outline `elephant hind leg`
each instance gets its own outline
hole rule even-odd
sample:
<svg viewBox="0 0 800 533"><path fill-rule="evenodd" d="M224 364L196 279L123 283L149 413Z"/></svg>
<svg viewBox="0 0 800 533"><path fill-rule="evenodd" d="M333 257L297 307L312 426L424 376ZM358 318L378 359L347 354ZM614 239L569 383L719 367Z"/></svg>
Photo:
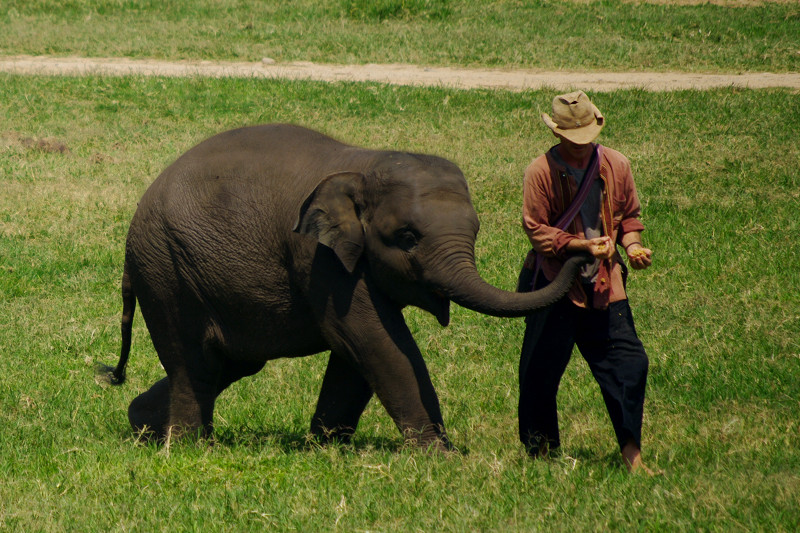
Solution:
<svg viewBox="0 0 800 533"><path fill-rule="evenodd" d="M216 372L205 369L195 372L189 373L182 370L170 375L169 398L169 420L167 428L167 436L172 439L183 437L194 437L205 438L210 437L213 431L213 412L216 398L219 392L218 385L218 376Z"/></svg>
<svg viewBox="0 0 800 533"><path fill-rule="evenodd" d="M311 432L322 442L338 441L343 442L349 442L354 434L360 418L374 392L368 383L357 370L342 357L335 353L331 352L316 409L311 424Z"/></svg>
<svg viewBox="0 0 800 533"><path fill-rule="evenodd" d="M174 404L171 400L170 381L167 376L155 383L151 388L134 399L128 410L129 421L133 429L145 440L166 441L168 431L172 439L180 434L198 433L206 437L211 435L213 428L213 410L216 397L232 383L245 376L253 374L262 368L264 364L240 364L232 363L225 366L217 381L213 394L207 394L204 407L191 398L196 398L195 392L188 392L179 393L189 397ZM170 416L171 411L182 414L183 418ZM196 413L188 418L187 413ZM200 421L192 423L192 419Z"/></svg>
<svg viewBox="0 0 800 533"><path fill-rule="evenodd" d="M189 385L182 383L180 378L176 379L165 377L158 381L149 389L134 399L128 408L128 417L133 430L145 440L162 442L183 436L209 437L212 431L212 416L216 389L212 389L211 394L203 394Z"/></svg>
<svg viewBox="0 0 800 533"><path fill-rule="evenodd" d="M128 418L132 427L143 439L163 441L166 435L166 428L169 417L169 379L165 377L157 382L148 390L135 398L131 403L128 410Z"/></svg>
<svg viewBox="0 0 800 533"><path fill-rule="evenodd" d="M169 317L165 316L163 322L158 322L160 327L150 328L152 341L168 377L158 382L148 391L135 401L137 413L148 413L151 421L160 423L159 439L173 439L184 436L205 438L211 435L214 404L219 391L220 372L222 363L217 350L203 345L201 328L187 328L187 324L200 323L198 317L187 317L179 322L184 328L177 328ZM151 315L148 325L154 322ZM130 417L135 430L134 418Z"/></svg>

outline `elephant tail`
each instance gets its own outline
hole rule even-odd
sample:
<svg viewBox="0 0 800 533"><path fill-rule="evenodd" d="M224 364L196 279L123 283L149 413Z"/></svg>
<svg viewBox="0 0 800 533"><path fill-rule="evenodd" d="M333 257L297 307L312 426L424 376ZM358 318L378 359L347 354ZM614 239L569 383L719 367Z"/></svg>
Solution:
<svg viewBox="0 0 800 533"><path fill-rule="evenodd" d="M112 385L120 385L124 383L126 379L126 367L129 357L131 345L132 331L132 326L136 305L136 296L133 290L130 280L128 265L126 260L124 267L121 290L123 302L123 309L121 321L121 335L122 339L120 357L116 367L99 364L97 366L97 378Z"/></svg>

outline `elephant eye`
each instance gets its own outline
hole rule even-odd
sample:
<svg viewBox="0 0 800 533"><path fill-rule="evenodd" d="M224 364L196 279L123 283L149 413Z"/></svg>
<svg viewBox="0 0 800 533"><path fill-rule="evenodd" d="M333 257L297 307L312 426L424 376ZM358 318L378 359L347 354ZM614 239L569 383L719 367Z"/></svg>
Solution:
<svg viewBox="0 0 800 533"><path fill-rule="evenodd" d="M395 241L397 246L405 251L409 251L415 247L418 243L418 237L416 233L412 230L408 228L404 228L399 230L395 233Z"/></svg>

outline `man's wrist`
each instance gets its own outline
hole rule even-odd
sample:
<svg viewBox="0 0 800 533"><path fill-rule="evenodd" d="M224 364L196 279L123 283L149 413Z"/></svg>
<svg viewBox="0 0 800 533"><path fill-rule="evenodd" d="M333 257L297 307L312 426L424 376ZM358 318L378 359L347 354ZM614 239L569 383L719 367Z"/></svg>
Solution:
<svg viewBox="0 0 800 533"><path fill-rule="evenodd" d="M588 241L579 238L576 238L569 240L564 249L569 253L576 253L588 251Z"/></svg>

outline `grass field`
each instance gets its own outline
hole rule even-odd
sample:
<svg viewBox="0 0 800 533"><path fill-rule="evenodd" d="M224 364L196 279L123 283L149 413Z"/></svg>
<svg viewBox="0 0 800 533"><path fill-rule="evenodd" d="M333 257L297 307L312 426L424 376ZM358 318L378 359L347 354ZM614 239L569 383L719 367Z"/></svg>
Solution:
<svg viewBox="0 0 800 533"><path fill-rule="evenodd" d="M666 475L652 479L624 475L597 389L579 357L569 368L560 395L565 457L540 463L527 460L515 437L516 364L522 321L484 317L455 307L452 327L440 329L433 318L413 309L406 313L429 364L452 439L463 454L441 458L402 448L399 436L377 401L370 405L352 447L316 448L305 437L326 358L272 362L259 376L238 383L219 400L217 446L174 446L168 456L159 448L137 445L126 426L126 404L161 375L142 321L137 320L129 382L123 388L103 389L93 382L93 363L116 360L120 303L118 289L126 228L139 196L163 167L195 142L215 132L243 124L280 121L304 123L357 144L434 152L458 162L466 173L482 223L477 252L480 270L489 281L510 289L527 245L519 227L520 175L530 158L552 142L536 117L551 95L413 89L374 85L293 83L248 80L68 79L4 76L0 81L2 128L1 262L0 457L0 527L15 530L193 529L238 530L269 524L278 528L368 530L685 529L791 530L798 524L800 356L800 253L796 244L800 154L793 125L800 117L797 95L782 91L722 91L652 94L635 90L594 96L609 118L602 140L631 155L644 206L647 244L655 250L656 266L633 276L630 287L639 328L652 360L645 426L645 453Z"/></svg>
<svg viewBox="0 0 800 533"><path fill-rule="evenodd" d="M511 290L528 245L520 227L521 173L530 160L554 141L537 116L548 107L552 92L459 91L360 84L217 79L0 77L0 479L0 531L243 531L270 528L281 531L585 531L796 531L800 525L800 228L800 147L795 126L800 120L800 97L791 91L734 89L656 93L634 90L591 95L609 121L600 140L630 156L644 209L645 243L655 251L653 268L632 274L629 285L637 326L651 359L644 431L644 457L665 474L654 478L625 475L598 389L579 355L568 367L559 396L564 455L548 461L529 461L516 438L517 361L523 321L485 317L454 306L451 326L443 329L426 313L410 308L405 314L427 361L457 455L439 456L405 448L390 418L375 399L368 407L352 445L318 448L306 436L327 357L272 361L260 374L233 385L218 401L215 444L178 444L168 450L137 443L125 420L128 402L163 375L141 318L137 315L128 383L119 388L104 388L94 382L94 363L115 363L119 346L120 283L125 235L137 201L154 177L183 151L213 133L242 125L278 121L304 124L354 144L434 153L458 162L467 177L482 225L477 244L478 268L488 281ZM0 28L18 32L18 40L0 31L0 52L235 58L199 37L187 37L187 53L174 49L173 35L154 32L154 2L67 2L49 19L54 2L15 3L0 18ZM415 24L433 28L469 9L467 2L419 2L418 16L393 16L380 23L363 16L329 16L318 23L339 26L350 36L354 24L415 32ZM766 33L781 35L783 50L798 50L797 9L792 3L722 11L733 21L762 13L779 19ZM207 6L227 5L230 20L240 21L236 3L209 2L190 12L199 28L230 24ZM772 41L752 28L719 49L756 48ZM690 13L716 13L716 7L650 7L668 21ZM19 20L35 30L55 20L70 29L22 38ZM102 20L94 40L77 37L88 11ZM120 49L130 43L124 26L141 29L141 52ZM784 56L763 68L797 70L797 55ZM592 4L592 8L637 13L613 1ZM712 49L702 58L721 69L756 68L717 63ZM424 8L450 10L440 17L419 15ZM493 55L484 52L471 63L493 64ZM529 10L563 5L556 2L535 2ZM352 56L319 53L338 62ZM368 53L351 59L373 61Z"/></svg>
<svg viewBox="0 0 800 533"><path fill-rule="evenodd" d="M615 0L592 1L528 0L284 0L261 2L234 0L4 0L0 15L0 53L163 58L261 60L264 56L280 61L310 61L330 63L392 63L592 70L654 70L787 72L800 70L800 6L792 0L760 3L755 0L741 0L750 7L737 8L683 1L646 3Z"/></svg>

